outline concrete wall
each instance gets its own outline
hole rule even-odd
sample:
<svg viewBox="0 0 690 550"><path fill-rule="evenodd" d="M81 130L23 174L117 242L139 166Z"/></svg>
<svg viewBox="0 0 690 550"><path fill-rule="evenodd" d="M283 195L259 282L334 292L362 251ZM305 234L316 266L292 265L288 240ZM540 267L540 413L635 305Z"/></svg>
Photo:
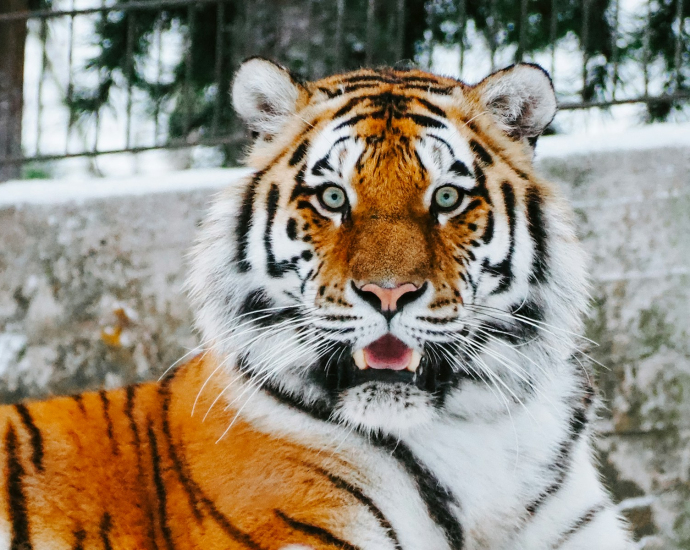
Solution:
<svg viewBox="0 0 690 550"><path fill-rule="evenodd" d="M196 344L186 300L181 292L185 271L183 258L214 190L237 177L233 171L215 171L172 176L154 187L146 179L103 182L93 181L88 188L55 182L0 185L0 401L12 402L25 397L77 391L154 378ZM562 182L577 208L581 236L591 254L595 286L587 336L601 343L587 352L604 366L598 368L599 383L607 403L601 422L600 458L603 472L646 548L690 548L690 237L690 146L593 153L565 152L547 143L539 166L546 176Z"/></svg>

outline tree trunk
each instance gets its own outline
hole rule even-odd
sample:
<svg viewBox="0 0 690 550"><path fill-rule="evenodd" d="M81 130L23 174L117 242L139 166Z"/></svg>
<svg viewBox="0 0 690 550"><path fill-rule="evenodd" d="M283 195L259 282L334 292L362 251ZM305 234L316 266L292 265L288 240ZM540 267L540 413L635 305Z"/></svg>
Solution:
<svg viewBox="0 0 690 550"><path fill-rule="evenodd" d="M25 44L27 33L27 27L25 20L0 22L0 86L0 181L19 178L22 166L18 163L5 163L2 158L20 157L22 153L21 144L23 104L23 81ZM0 0L0 14L28 10L27 0Z"/></svg>

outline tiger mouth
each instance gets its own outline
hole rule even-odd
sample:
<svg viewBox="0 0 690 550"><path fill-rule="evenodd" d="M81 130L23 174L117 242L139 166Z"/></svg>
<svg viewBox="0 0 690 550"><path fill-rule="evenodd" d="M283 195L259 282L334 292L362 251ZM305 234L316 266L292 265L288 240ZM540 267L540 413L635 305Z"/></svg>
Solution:
<svg viewBox="0 0 690 550"><path fill-rule="evenodd" d="M329 360L325 361L322 381L326 387L334 396L350 389L367 384L376 384L380 387L405 385L416 386L419 390L440 396L458 379L458 375L447 362L434 359L438 354L430 354L428 348L421 352L408 347L392 335L388 334L367 346L348 353L336 353L337 361Z"/></svg>

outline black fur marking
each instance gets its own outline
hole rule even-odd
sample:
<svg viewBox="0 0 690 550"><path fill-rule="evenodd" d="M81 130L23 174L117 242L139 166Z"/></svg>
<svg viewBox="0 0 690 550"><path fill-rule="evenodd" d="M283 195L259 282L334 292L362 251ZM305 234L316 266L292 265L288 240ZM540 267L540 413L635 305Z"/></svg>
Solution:
<svg viewBox="0 0 690 550"><path fill-rule="evenodd" d="M100 537L103 544L104 550L114 550L110 540L110 532L112 525L112 519L109 513L105 512L102 517L99 528Z"/></svg>
<svg viewBox="0 0 690 550"><path fill-rule="evenodd" d="M267 327L286 319L294 318L295 312L293 308L287 308L279 310L266 311L276 306L267 296L263 289L256 289L248 294L238 312L238 316L245 320L252 320L260 326Z"/></svg>
<svg viewBox="0 0 690 550"><path fill-rule="evenodd" d="M44 470L43 461L44 451L42 433L35 424L31 415L26 405L20 403L15 405L16 410L20 416L23 424L27 431L29 432L32 449L32 461L36 469L41 472Z"/></svg>
<svg viewBox="0 0 690 550"><path fill-rule="evenodd" d="M416 114L412 113L409 113L403 117L408 118L420 126L428 128L447 128L446 124L440 121L425 115Z"/></svg>
<svg viewBox="0 0 690 550"><path fill-rule="evenodd" d="M10 423L5 438L5 453L7 457L6 478L5 484L8 498L8 512L12 533L10 550L32 550L33 546L30 539L30 527L23 481L25 471L18 455L19 451L19 442L13 425Z"/></svg>
<svg viewBox="0 0 690 550"><path fill-rule="evenodd" d="M73 546L73 550L84 550L83 544L86 537L86 532L82 529L81 529L74 532L75 541Z"/></svg>
<svg viewBox="0 0 690 550"><path fill-rule="evenodd" d="M423 91L429 93L440 95L451 95L453 91L453 87L445 87L435 86L420 84L406 84L404 88L413 89L418 89Z"/></svg>
<svg viewBox="0 0 690 550"><path fill-rule="evenodd" d="M493 213L490 209L487 214L487 219L485 228L481 238L484 243L486 244L490 243L493 237L494 229L494 220Z"/></svg>
<svg viewBox="0 0 690 550"><path fill-rule="evenodd" d="M77 405L82 413L86 415L86 410L83 403L83 397L81 394L77 394L70 397L77 403Z"/></svg>
<svg viewBox="0 0 690 550"><path fill-rule="evenodd" d="M452 510L460 507L450 490L444 486L414 454L405 444L390 436L380 436L374 439L375 443L395 458L414 480L422 499L426 505L429 516L443 531L450 548L461 550L464 545L464 534L462 526Z"/></svg>
<svg viewBox="0 0 690 550"><path fill-rule="evenodd" d="M437 116L444 118L448 117L444 110L425 99L420 97L416 97L415 100L419 103L423 105L428 111Z"/></svg>
<svg viewBox="0 0 690 550"><path fill-rule="evenodd" d="M152 422L149 419L148 432L149 445L151 456L154 482L158 504L158 516L159 526L163 535L167 550L174 550L174 546L172 532L168 523L167 512L167 494L165 484L162 477L161 466L161 459L158 448L158 443L153 428Z"/></svg>
<svg viewBox="0 0 690 550"><path fill-rule="evenodd" d="M513 279L512 262L515 246L515 230L516 220L515 216L516 198L512 186L509 182L505 181L501 187L504 197L504 201L509 227L509 246L508 253L503 261L496 265L491 265L488 260L485 260L482 267L487 272L500 277L499 284L491 293L496 294L503 292L508 289Z"/></svg>
<svg viewBox="0 0 690 550"><path fill-rule="evenodd" d="M473 139L469 141L469 146L472 151L485 166L489 166L493 164L493 158L483 146Z"/></svg>
<svg viewBox="0 0 690 550"><path fill-rule="evenodd" d="M493 204L490 197L488 189L486 185L486 176L478 162L474 162L475 179L476 183L475 187L467 192L468 195L479 197L483 198L489 206Z"/></svg>
<svg viewBox="0 0 690 550"><path fill-rule="evenodd" d="M359 550L357 547L337 537L325 529L314 525L299 521L286 515L285 513L279 510L274 510L275 514L294 530L307 534L319 540L323 543L338 548L345 550Z"/></svg>
<svg viewBox="0 0 690 550"><path fill-rule="evenodd" d="M135 448L137 451L137 455L140 447L140 436L134 416L134 409L137 386L131 385L126 387L126 400L124 409L125 415L129 422Z"/></svg>
<svg viewBox="0 0 690 550"><path fill-rule="evenodd" d="M286 227L286 231L287 235L290 240L297 240L298 235L297 234L297 222L294 218L290 218L287 223Z"/></svg>
<svg viewBox="0 0 690 550"><path fill-rule="evenodd" d="M595 519L598 514L606 509L606 504L600 504L589 509L579 518L573 524L570 528L561 535L555 545L551 547L555 550L562 548L565 543L569 540L581 529L587 526Z"/></svg>
<svg viewBox="0 0 690 550"><path fill-rule="evenodd" d="M530 515L534 515L549 497L557 493L560 489L565 481L570 469L573 448L580 438L588 423L586 407L578 406L573 411L569 424L569 433L565 440L561 442L554 462L548 466L549 470L556 471L556 476L553 482L543 490L537 498L527 505L526 509Z"/></svg>
<svg viewBox="0 0 690 550"><path fill-rule="evenodd" d="M302 165L294 177L295 183L290 196L290 202L294 201L299 197L306 194L313 194L314 190L304 185L304 176L306 169L306 164Z"/></svg>
<svg viewBox="0 0 690 550"><path fill-rule="evenodd" d="M279 194L279 189L276 184L272 184L268 194L266 207L267 215L266 225L264 235L264 244L267 260L267 269L269 276L276 278L284 276L290 268L289 262L284 260L276 262L272 244L272 230L278 208Z"/></svg>
<svg viewBox="0 0 690 550"><path fill-rule="evenodd" d="M334 171L329 161L330 150L329 153L314 164L312 168L312 174L315 176L322 176L325 171ZM343 139L341 137L333 146L338 142Z"/></svg>
<svg viewBox="0 0 690 550"><path fill-rule="evenodd" d="M308 139L304 139L298 146L293 153L288 162L289 166L294 166L301 162L305 157L310 143Z"/></svg>
<svg viewBox="0 0 690 550"><path fill-rule="evenodd" d="M267 170L262 170L254 175L244 194L237 222L236 230L237 246L236 262L240 272L246 272L250 270L251 266L247 258L247 251L249 243L249 234L252 222L254 201L259 183Z"/></svg>
<svg viewBox="0 0 690 550"><path fill-rule="evenodd" d="M532 266L532 273L530 279L539 283L546 283L548 274L548 255L547 244L548 236L546 228L546 220L544 219L543 210L542 198L537 188L531 186L527 191L526 201L527 203L527 222L529 231L534 247Z"/></svg>
<svg viewBox="0 0 690 550"><path fill-rule="evenodd" d="M462 162L456 159L451 166L449 170L459 177L471 177L472 174L468 167Z"/></svg>
<svg viewBox="0 0 690 550"><path fill-rule="evenodd" d="M110 403L107 394L105 390L100 390L99 395L102 405L103 410L104 418L106 422L106 428L109 441L110 439L112 452L114 455L118 455L119 453L118 445L113 432L113 424L112 419L110 415L109 409Z"/></svg>

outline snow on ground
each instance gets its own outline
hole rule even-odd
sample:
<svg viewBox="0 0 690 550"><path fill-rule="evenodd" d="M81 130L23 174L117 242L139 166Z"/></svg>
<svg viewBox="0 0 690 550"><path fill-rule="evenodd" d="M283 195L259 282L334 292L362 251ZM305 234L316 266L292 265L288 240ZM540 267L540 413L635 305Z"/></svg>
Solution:
<svg viewBox="0 0 690 550"><path fill-rule="evenodd" d="M60 180L24 180L9 182L0 185L0 207L25 204L43 204L85 201L113 196L134 195L222 188L251 173L249 168L215 168L152 173L126 177L95 178L82 175ZM562 157L604 151L627 150L645 150L670 147L681 147L690 148L690 123L684 124L658 124L633 128L602 131L594 135L581 134L546 136L537 141L536 158Z"/></svg>

